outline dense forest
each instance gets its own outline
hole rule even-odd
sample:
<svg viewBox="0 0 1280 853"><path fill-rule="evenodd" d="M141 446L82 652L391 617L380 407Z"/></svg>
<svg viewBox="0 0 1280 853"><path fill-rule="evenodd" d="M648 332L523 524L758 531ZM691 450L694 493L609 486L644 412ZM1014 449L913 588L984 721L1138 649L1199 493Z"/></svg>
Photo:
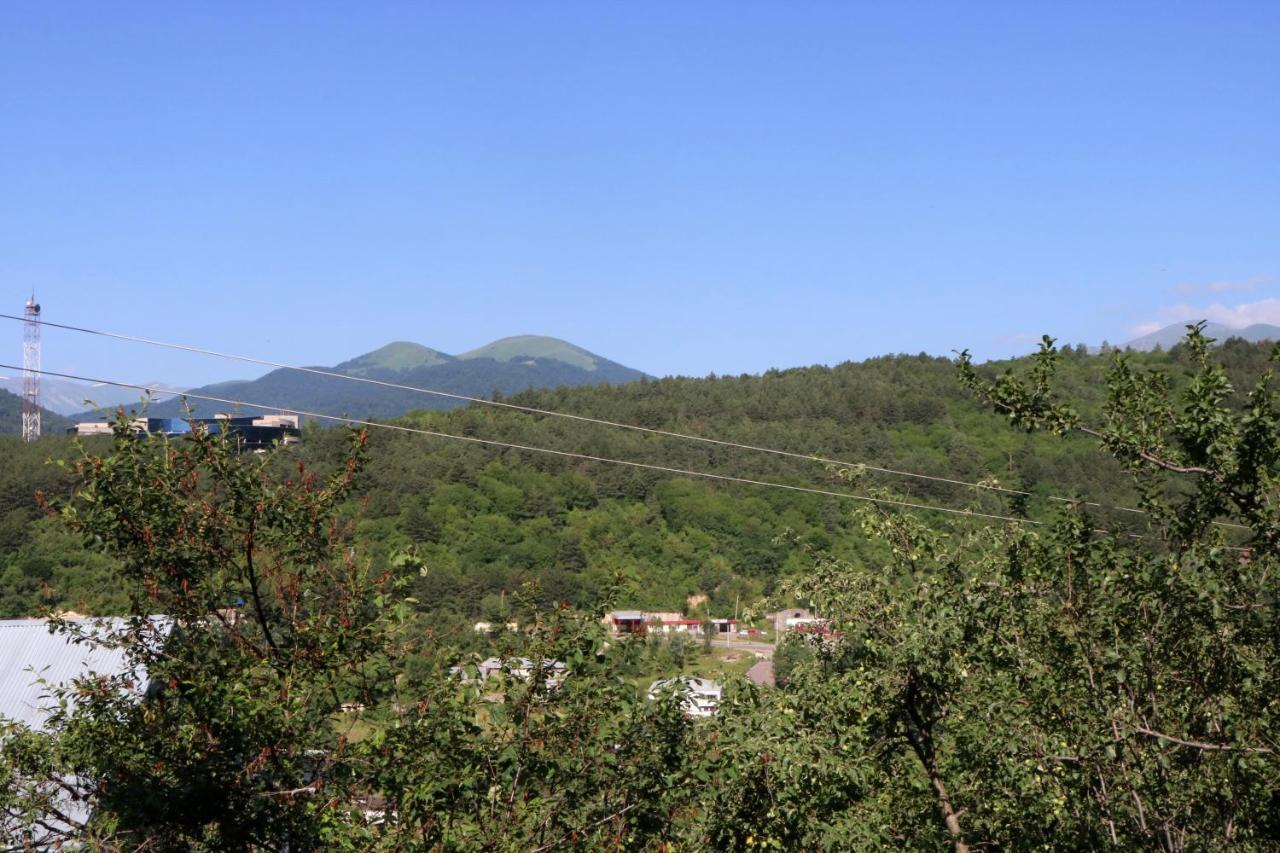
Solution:
<svg viewBox="0 0 1280 853"><path fill-rule="evenodd" d="M370 462L342 512L355 523L362 551L379 568L414 566L414 596L420 608L462 620L504 616L514 590L536 577L544 599L589 607L620 577L625 583L621 606L680 611L691 594L707 594L710 609L721 615L776 592L778 581L804 563L802 544L864 564L884 557L850 518L851 499L704 479L374 428L370 435ZM522 393L505 402L848 462L852 470L838 471L823 463L479 405L447 412L418 411L396 421L400 426L858 495L883 494L931 505L1051 520L1062 505L1050 495L1130 507L1138 497L1121 467L1083 436L1061 439L1011 430L961 386L950 360L920 355L729 377L683 378ZM52 436L30 446L5 435L0 460L0 616L34 614L45 608L109 614L125 604L99 556L41 511L36 494L66 495L72 487L69 471L56 463L73 453L71 439ZM1088 355L1082 346L1063 350L1059 391L1088 416L1098 413L1109 355ZM343 456L343 431L315 424L275 462L284 470L300 462L324 471ZM1217 350L1229 374L1242 381L1265 364L1269 347L1235 340ZM1186 373L1188 354L1182 349L1132 355L1136 363ZM1024 496L861 469L859 464L1027 491ZM1141 516L1096 507L1099 524L1141 530ZM982 365L984 375L1026 367L1026 360ZM939 513L943 526L974 522Z"/></svg>
<svg viewBox="0 0 1280 853"><path fill-rule="evenodd" d="M52 443L7 456L6 478L22 495L36 485L55 519L12 500L7 585L18 610L73 604L131 615L109 628L51 619L71 641L125 648L133 671L50 688L56 704L43 730L0 722L0 836L19 848L66 842L105 850L820 849L1274 849L1280 841L1280 624L1275 615L1280 555L1280 402L1265 349L1232 344L1213 354L1199 335L1172 352L1108 360L1048 348L1013 367L902 357L831 368L526 396L524 402L784 448L1016 485L1013 495L933 480L885 483L867 470L770 455L486 408L413 415L388 430L313 429L302 444L263 455L241 454L233 438L196 432L180 441L138 437L122 419L114 438L78 448ZM760 594L807 603L826 622L780 639L777 687L755 685L728 668L713 714L688 714L686 685L647 686L655 674L700 673L709 660L687 645L609 635L600 618L609 601L676 608L691 590L709 594L714 608ZM405 429L561 448L873 498L881 503L431 438ZM473 615L517 618L521 628L485 637L462 623ZM1140 505L1142 513L1050 499L1065 493ZM39 465L37 450L75 450L68 467ZM1014 521L939 512L967 505Z"/></svg>

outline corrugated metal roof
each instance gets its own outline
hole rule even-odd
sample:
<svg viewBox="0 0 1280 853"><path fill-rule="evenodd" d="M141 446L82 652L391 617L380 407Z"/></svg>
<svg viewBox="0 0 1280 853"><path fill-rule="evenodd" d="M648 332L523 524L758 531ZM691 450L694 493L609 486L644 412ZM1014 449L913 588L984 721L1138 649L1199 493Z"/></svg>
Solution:
<svg viewBox="0 0 1280 853"><path fill-rule="evenodd" d="M46 709L54 705L50 688L89 674L113 676L127 671L126 651L88 643L73 643L67 634L50 633L48 622L36 619L0 620L0 716L36 728L42 727L49 715ZM116 618L68 620L88 629L110 632L124 628L127 620ZM167 617L150 617L162 630L167 631L171 622ZM139 685L139 691L145 690L145 685Z"/></svg>
<svg viewBox="0 0 1280 853"><path fill-rule="evenodd" d="M643 611L633 610L621 610L611 612L610 615L613 619L623 621L643 621L644 615Z"/></svg>

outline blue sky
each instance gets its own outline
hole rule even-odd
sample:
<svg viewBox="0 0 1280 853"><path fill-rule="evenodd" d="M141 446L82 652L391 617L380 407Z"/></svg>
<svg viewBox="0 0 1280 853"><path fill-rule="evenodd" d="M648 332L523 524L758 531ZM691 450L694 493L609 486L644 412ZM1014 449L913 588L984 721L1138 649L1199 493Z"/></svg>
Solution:
<svg viewBox="0 0 1280 853"><path fill-rule="evenodd" d="M1121 341L1188 312L1239 323L1280 318L1280 4L738 3L2 4L0 14L0 294L17 311L34 286L48 319L188 342L291 362L328 365L400 338L456 353L512 333L551 334L652 374L737 373L885 354L970 348L984 358L1023 351L1044 331L1072 342ZM45 366L120 379L196 383L255 374L241 366L47 332ZM20 358L19 327L5 320L10 354Z"/></svg>

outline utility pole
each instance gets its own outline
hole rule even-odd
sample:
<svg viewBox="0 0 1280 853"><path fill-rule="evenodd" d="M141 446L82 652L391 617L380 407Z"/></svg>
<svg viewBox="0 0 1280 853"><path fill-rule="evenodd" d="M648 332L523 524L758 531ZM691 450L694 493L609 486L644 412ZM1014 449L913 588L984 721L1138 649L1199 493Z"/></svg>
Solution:
<svg viewBox="0 0 1280 853"><path fill-rule="evenodd" d="M41 431L40 380L41 352L39 318L41 309L39 304L34 300L34 292L25 306L24 314L22 436L24 440L29 442L39 438Z"/></svg>

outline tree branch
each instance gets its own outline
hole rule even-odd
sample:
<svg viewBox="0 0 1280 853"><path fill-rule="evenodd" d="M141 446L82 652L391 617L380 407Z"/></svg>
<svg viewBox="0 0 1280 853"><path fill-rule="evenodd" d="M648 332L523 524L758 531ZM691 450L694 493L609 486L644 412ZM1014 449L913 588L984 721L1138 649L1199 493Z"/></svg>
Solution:
<svg viewBox="0 0 1280 853"><path fill-rule="evenodd" d="M255 519L251 516L248 521L248 527L245 546L246 568L252 596L254 601L255 614L265 637L267 643L274 657L278 657L279 651L272 636L270 628L264 611L253 559L255 538Z"/></svg>
<svg viewBox="0 0 1280 853"><path fill-rule="evenodd" d="M1218 751L1241 752L1255 754L1277 755L1274 750L1260 747L1240 747L1189 740L1177 737L1143 727L1132 727L1135 732L1190 748L1200 749L1206 751Z"/></svg>
<svg viewBox="0 0 1280 853"><path fill-rule="evenodd" d="M275 791L268 791L260 792L258 796L271 797L290 797L302 794L312 794L316 792L316 785L313 783L301 787L287 790Z"/></svg>
<svg viewBox="0 0 1280 853"><path fill-rule="evenodd" d="M609 821L616 819L640 805L642 802L636 802L592 823L584 827L580 830L574 830L564 835L555 841L534 849L530 853L543 853L556 847L568 839L576 832L585 832Z"/></svg>
<svg viewBox="0 0 1280 853"><path fill-rule="evenodd" d="M952 841L954 853L968 853L970 848L964 840L959 820L959 814L954 808L943 780L938 772L932 748L919 711L915 704L916 686L914 682L908 689L908 695L904 711L910 719L904 720L907 738L923 768L935 792L937 805L945 827Z"/></svg>

